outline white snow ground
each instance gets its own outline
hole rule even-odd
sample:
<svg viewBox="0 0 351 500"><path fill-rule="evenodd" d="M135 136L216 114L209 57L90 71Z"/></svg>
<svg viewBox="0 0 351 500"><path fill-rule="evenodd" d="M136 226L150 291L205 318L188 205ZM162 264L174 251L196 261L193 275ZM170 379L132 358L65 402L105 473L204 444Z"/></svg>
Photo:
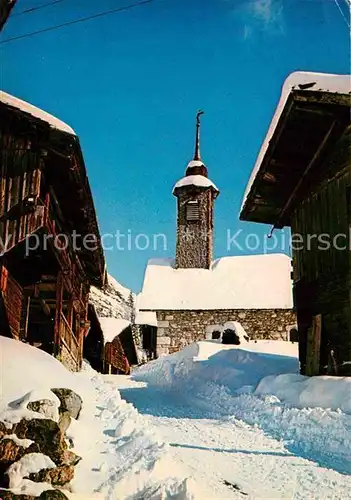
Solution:
<svg viewBox="0 0 351 500"><path fill-rule="evenodd" d="M72 389L83 397L83 407L78 421L72 421L66 434L74 440L74 451L84 459L76 467L75 477L72 483L72 493L64 492L71 500L142 500L190 500L207 498L205 494L194 483L189 477L189 473L175 463L168 452L168 447L158 436L154 429L148 429L145 420L132 405L122 400L114 382L110 383L88 367L80 374L72 374L58 361L44 352L15 340L0 337L0 420L10 424L18 421L22 418L39 418L43 416L26 409L28 402L44 398L52 399L58 406L59 402L54 394L49 391L53 387L66 387ZM24 479L30 468L42 468L40 464L48 460L43 454L36 454L14 468L13 473L13 483L16 494L30 494L37 495L50 488L50 485L37 483ZM26 377L19 377L19 369L26 374Z"/></svg>
<svg viewBox="0 0 351 500"><path fill-rule="evenodd" d="M197 343L172 356L164 357L137 370L132 377L120 377L116 379L123 398L131 402L146 417L148 429L155 429L169 446L174 460L190 468L194 480L208 492L205 498L218 499L233 498L315 500L350 498L351 481L350 472L351 447L350 432L351 425L349 401L351 380L327 377L307 379L297 374L296 344L269 341L249 344L239 348L208 342ZM285 377L285 400L274 395L275 385L280 379L279 390L283 388L281 377ZM276 355L283 350L284 355ZM345 411L337 407L343 406Z"/></svg>
<svg viewBox="0 0 351 500"><path fill-rule="evenodd" d="M350 380L325 377L307 379L297 374L296 345L285 342L251 342L242 346L225 346L213 341L197 343L172 356L165 356L135 371L133 376L99 376L87 366L82 374L71 374L57 360L34 348L16 341L0 337L0 419L12 421L39 415L24 409L28 401L48 396L52 386L70 387L82 396L84 404L79 420L70 425L69 432L75 443L74 451L83 458L76 468L76 474L69 497L73 500L83 499L120 500L200 500L242 498L254 499L339 500L350 498L351 483L350 468ZM17 492L31 491L31 482L16 475ZM23 405L8 404L25 396ZM27 377L18 377L19 365Z"/></svg>

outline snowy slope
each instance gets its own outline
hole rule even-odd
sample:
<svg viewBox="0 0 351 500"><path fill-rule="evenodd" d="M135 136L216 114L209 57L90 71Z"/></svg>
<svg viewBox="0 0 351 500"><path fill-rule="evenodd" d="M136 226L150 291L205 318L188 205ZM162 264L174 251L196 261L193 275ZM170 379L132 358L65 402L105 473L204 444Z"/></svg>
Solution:
<svg viewBox="0 0 351 500"><path fill-rule="evenodd" d="M145 274L142 292L138 301L140 310L185 309L201 310L220 309L291 309L292 303L291 258L284 254L269 254L265 255L255 255L224 257L214 261L210 270L204 269L174 269L174 261L165 259L154 259L149 261Z"/></svg>
<svg viewBox="0 0 351 500"><path fill-rule="evenodd" d="M95 498L103 499L152 500L156 498L186 500L205 498L188 477L188 473L172 461L168 449L153 430L148 430L144 418L129 404L122 400L115 386L88 367L81 374L74 374L65 369L59 361L38 349L14 340L0 337L0 420L14 422L22 417L31 418L38 418L38 414L13 405L13 401L29 393L24 402L48 397L56 401L56 396L50 392L50 387L65 387L73 389L83 398L83 407L78 420L72 422L67 432L74 442L74 451L83 458L76 468L75 478L72 483L72 496L68 493L69 498L89 500ZM38 491L39 484L34 484L18 476L18 486L20 493ZM27 376L19 377L18 366Z"/></svg>
<svg viewBox="0 0 351 500"><path fill-rule="evenodd" d="M114 278L109 274L107 280L107 285L105 290L101 290L95 287L91 287L90 297L90 301L96 308L98 316L103 317L109 317L130 320L131 314L131 309L129 304L130 290L122 285Z"/></svg>

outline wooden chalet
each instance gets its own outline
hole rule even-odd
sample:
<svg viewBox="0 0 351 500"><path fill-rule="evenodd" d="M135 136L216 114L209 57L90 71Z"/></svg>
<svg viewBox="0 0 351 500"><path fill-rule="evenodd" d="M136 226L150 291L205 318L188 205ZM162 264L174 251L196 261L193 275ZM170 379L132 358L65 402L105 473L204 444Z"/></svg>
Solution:
<svg viewBox="0 0 351 500"><path fill-rule="evenodd" d="M125 327L129 326L128 320L120 320L113 318L99 318L93 304L89 304L88 317L90 325L88 333L84 341L83 352L83 356L97 372L108 374L130 374L130 366L117 332ZM115 327L116 323L123 325L116 331ZM111 330L112 325L112 335L108 335Z"/></svg>
<svg viewBox="0 0 351 500"><path fill-rule="evenodd" d="M293 73L285 82L280 101L248 185L243 204L240 218L247 221L272 224L273 228L292 227L294 297L298 323L299 349L301 373L308 375L326 374L333 375L351 375L351 254L350 250L351 214L351 171L350 76L303 73Z"/></svg>
<svg viewBox="0 0 351 500"><path fill-rule="evenodd" d="M44 350L58 358L72 370L78 370L81 366L84 336L88 333L88 301L90 285L102 287L105 279L105 265L96 216L79 140L72 129L54 117L1 91L0 96L0 242L1 246L0 267L0 334L27 342Z"/></svg>

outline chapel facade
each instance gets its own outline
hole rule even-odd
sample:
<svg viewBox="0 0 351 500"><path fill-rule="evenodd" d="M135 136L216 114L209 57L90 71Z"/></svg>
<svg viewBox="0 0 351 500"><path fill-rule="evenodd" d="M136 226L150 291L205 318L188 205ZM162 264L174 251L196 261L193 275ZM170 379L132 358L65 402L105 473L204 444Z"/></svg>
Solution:
<svg viewBox="0 0 351 500"><path fill-rule="evenodd" d="M296 319L293 307L290 257L282 254L266 255L231 256L213 260L214 224L214 209L219 190L209 177L207 168L201 157L200 150L200 118L203 112L199 111L196 116L195 154L192 160L187 164L185 175L174 185L173 194L177 199L177 238L175 259L158 259L149 261L145 273L143 286L139 301L139 312L154 313L157 325L156 336L156 356L173 353L196 341L215 338L226 329L226 324L230 322L239 322L251 339L274 339L287 340L291 338L290 332L296 331Z"/></svg>

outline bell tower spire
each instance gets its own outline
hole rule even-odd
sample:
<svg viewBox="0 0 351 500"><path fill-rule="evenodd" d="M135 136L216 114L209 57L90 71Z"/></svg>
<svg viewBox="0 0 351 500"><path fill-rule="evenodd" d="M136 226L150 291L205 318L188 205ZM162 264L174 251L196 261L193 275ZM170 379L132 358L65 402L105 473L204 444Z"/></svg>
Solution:
<svg viewBox="0 0 351 500"><path fill-rule="evenodd" d="M201 161L200 146L200 127L201 125L200 120L200 116L204 114L204 111L200 110L199 110L196 115L196 130L195 149L194 160L197 161Z"/></svg>
<svg viewBox="0 0 351 500"><path fill-rule="evenodd" d="M173 189L173 193L177 198L177 234L176 255L175 268L187 268L210 269L212 263L213 249L213 220L214 202L219 192L217 188L209 178L207 169L201 158L200 151L200 116L205 113L199 109L196 115L195 151L193 160L188 163L185 176L177 182Z"/></svg>
<svg viewBox="0 0 351 500"><path fill-rule="evenodd" d="M200 120L200 116L204 114L204 111L200 110L196 112L196 126L195 143L195 147L194 158L188 164L186 171L186 176L199 175L206 177L208 177L207 169L201 158L200 149L200 127L201 125Z"/></svg>

